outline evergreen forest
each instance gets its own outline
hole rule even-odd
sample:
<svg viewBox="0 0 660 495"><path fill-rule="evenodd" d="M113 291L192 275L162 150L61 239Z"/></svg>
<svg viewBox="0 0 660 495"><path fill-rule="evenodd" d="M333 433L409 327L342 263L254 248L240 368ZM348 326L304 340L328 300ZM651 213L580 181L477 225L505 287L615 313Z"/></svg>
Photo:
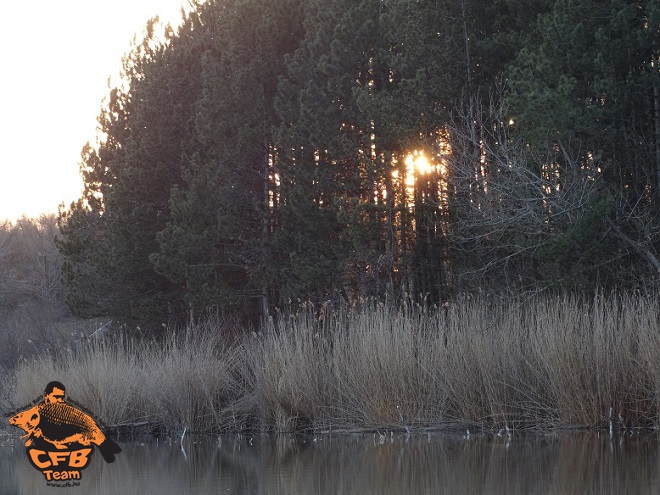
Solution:
<svg viewBox="0 0 660 495"><path fill-rule="evenodd" d="M82 318L105 316L144 328L195 323L211 310L256 326L279 308L367 300L398 302L407 300L431 307L474 293L503 297L555 292L584 294L620 290L658 293L660 281L660 3L655 0L210 0L193 4L176 29L151 20L124 59L120 83L110 89L98 116L98 139L82 148L83 197L60 212L58 241L70 309Z"/></svg>

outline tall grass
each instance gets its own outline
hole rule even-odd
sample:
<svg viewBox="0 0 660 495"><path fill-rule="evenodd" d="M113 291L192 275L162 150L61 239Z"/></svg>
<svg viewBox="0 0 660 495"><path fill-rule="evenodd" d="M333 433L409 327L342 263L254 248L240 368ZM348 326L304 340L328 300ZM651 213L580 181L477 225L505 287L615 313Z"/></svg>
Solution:
<svg viewBox="0 0 660 495"><path fill-rule="evenodd" d="M629 294L586 300L566 295L500 304L481 298L464 298L436 311L409 303L396 307L369 302L335 309L306 306L292 315L276 314L260 335L252 334L231 343L223 342L221 324L211 320L194 328L171 332L161 341L139 341L120 336L87 343L81 349L42 356L18 366L13 375L13 403L19 405L39 396L48 380L63 380L71 396L110 425L150 425L173 431L222 431L255 428L275 431L443 428L473 426L485 428L548 427L659 427L660 418L660 298Z"/></svg>
<svg viewBox="0 0 660 495"><path fill-rule="evenodd" d="M240 370L238 349L225 346L216 328L207 323L193 329L189 328L179 332L170 332L162 341L130 339L123 335L89 341L76 350L68 349L56 354L50 353L23 363L15 370L13 378L14 390L11 405L17 408L41 396L46 383L52 380L60 380L67 388L67 396L88 409L107 425L121 427L145 427L161 430L189 430L203 432L221 429L242 429L246 411L238 410L243 401L240 396L243 392L236 375Z"/></svg>

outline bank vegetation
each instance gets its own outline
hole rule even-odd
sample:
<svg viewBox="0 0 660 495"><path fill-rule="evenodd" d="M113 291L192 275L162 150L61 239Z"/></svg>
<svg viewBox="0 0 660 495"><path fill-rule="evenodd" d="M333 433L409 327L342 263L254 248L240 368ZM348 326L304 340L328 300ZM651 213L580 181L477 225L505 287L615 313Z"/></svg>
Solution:
<svg viewBox="0 0 660 495"><path fill-rule="evenodd" d="M412 303L395 306L368 302L351 306L314 308L309 304L290 314L279 313L263 331L231 338L217 327L229 325L213 315L197 326L168 331L167 337L158 341L117 333L23 361L3 381L3 409L21 407L42 394L45 383L56 378L66 384L69 397L89 409L109 426L141 432L312 431L451 429L554 428L577 427L614 429L655 428L659 425L660 397L660 298L636 294L605 296L600 294L588 300L569 296L549 296L503 304L483 297L466 297L440 308L429 308Z"/></svg>

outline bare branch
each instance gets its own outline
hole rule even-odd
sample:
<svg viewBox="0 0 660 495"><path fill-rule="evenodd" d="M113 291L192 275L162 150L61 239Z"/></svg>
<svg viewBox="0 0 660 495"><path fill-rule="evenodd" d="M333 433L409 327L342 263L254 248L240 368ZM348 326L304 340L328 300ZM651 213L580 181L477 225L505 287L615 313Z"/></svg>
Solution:
<svg viewBox="0 0 660 495"><path fill-rule="evenodd" d="M628 236L609 218L607 218L607 222L618 236L648 261L660 277L660 260L653 254L649 248L635 241Z"/></svg>

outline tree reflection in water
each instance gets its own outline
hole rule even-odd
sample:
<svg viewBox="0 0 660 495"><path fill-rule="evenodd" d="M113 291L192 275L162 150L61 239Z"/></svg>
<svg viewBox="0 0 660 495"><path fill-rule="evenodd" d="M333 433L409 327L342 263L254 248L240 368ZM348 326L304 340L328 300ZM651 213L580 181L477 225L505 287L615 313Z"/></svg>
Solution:
<svg viewBox="0 0 660 495"><path fill-rule="evenodd" d="M361 495L442 494L648 494L660 492L658 453L660 438L656 433L621 433L610 437L609 433L583 432L555 433L515 433L511 436L487 434L470 436L438 433L388 434L381 436L373 433L311 436L289 435L226 435L219 437L186 435L181 445L178 438L169 440L120 441L125 453L113 464L108 465L95 459L84 472L82 484L86 493L99 494L122 493L157 493L161 495L228 493L236 495L349 494ZM52 493L38 472L30 465L21 448L0 447L0 493Z"/></svg>

